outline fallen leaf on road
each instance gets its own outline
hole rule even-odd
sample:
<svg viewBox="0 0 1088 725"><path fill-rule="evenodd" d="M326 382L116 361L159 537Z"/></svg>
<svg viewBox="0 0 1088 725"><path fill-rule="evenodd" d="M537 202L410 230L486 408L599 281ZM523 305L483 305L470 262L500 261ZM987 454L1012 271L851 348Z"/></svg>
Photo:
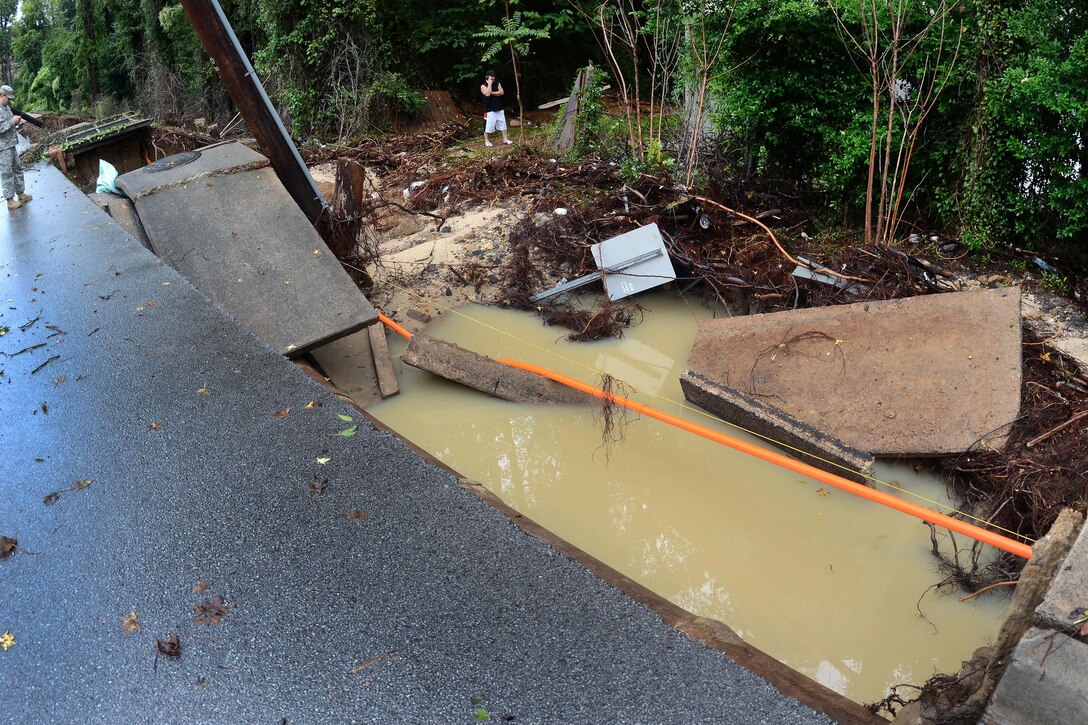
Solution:
<svg viewBox="0 0 1088 725"><path fill-rule="evenodd" d="M127 617L121 617L123 631L126 636L138 631L141 629L141 625L138 619L137 613L133 610Z"/></svg>
<svg viewBox="0 0 1088 725"><path fill-rule="evenodd" d="M339 431L338 434L343 437L351 437L356 434L358 429L358 425L353 425L346 429Z"/></svg>
<svg viewBox="0 0 1088 725"><path fill-rule="evenodd" d="M51 505L56 502L60 498L60 494L56 492L53 492L44 497L43 502L46 505Z"/></svg>
<svg viewBox="0 0 1088 725"><path fill-rule="evenodd" d="M360 511L352 511L348 513L347 519L354 521L365 521L367 518L367 513Z"/></svg>
<svg viewBox="0 0 1088 725"><path fill-rule="evenodd" d="M324 494L328 484L328 479L319 479L317 475L314 475L312 481L307 485L307 489L311 495L322 495Z"/></svg>
<svg viewBox="0 0 1088 725"><path fill-rule="evenodd" d="M0 635L0 649L6 652L10 647L15 646L16 642L14 635L7 630L6 629L1 637Z"/></svg>
<svg viewBox="0 0 1088 725"><path fill-rule="evenodd" d="M168 636L165 642L156 638L156 646L159 652L168 657L180 657L180 643L177 633L171 632Z"/></svg>
<svg viewBox="0 0 1088 725"><path fill-rule="evenodd" d="M331 461L331 458L327 457L319 457L315 459L316 463L323 465Z"/></svg>
<svg viewBox="0 0 1088 725"><path fill-rule="evenodd" d="M341 420L347 422L353 422L353 421L352 417L347 415L341 414L339 414L338 417Z"/></svg>
<svg viewBox="0 0 1088 725"><path fill-rule="evenodd" d="M280 411L274 412L273 415L276 418L281 420L285 418L289 415L291 409L287 408Z"/></svg>
<svg viewBox="0 0 1088 725"><path fill-rule="evenodd" d="M816 493L821 496L828 496L829 492L825 489L824 488L821 488L817 489Z"/></svg>
<svg viewBox="0 0 1088 725"><path fill-rule="evenodd" d="M16 539L4 536L0 536L0 559L9 555L18 547L18 542Z"/></svg>
<svg viewBox="0 0 1088 725"><path fill-rule="evenodd" d="M192 608L200 615L194 620L194 624L212 625L216 626L220 624L222 619L231 609L235 608L235 604L225 604L222 594L215 597L207 599L194 607Z"/></svg>
<svg viewBox="0 0 1088 725"><path fill-rule="evenodd" d="M66 376L67 375L63 374L53 380L53 384L55 387L57 386L66 380Z"/></svg>
<svg viewBox="0 0 1088 725"><path fill-rule="evenodd" d="M76 481L71 490L82 490L88 488L92 484L92 480L80 480Z"/></svg>
<svg viewBox="0 0 1088 725"><path fill-rule="evenodd" d="M204 387L197 389L196 393L201 394L206 394L210 392L209 388Z"/></svg>
<svg viewBox="0 0 1088 725"><path fill-rule="evenodd" d="M204 592L209 586L206 582L197 582L192 588L192 592L199 594Z"/></svg>
<svg viewBox="0 0 1088 725"><path fill-rule="evenodd" d="M311 401L304 406L307 409L313 409L315 405L315 401Z"/></svg>
<svg viewBox="0 0 1088 725"><path fill-rule="evenodd" d="M152 431L156 431L162 429L162 424L159 422L154 422L148 425L148 429Z"/></svg>

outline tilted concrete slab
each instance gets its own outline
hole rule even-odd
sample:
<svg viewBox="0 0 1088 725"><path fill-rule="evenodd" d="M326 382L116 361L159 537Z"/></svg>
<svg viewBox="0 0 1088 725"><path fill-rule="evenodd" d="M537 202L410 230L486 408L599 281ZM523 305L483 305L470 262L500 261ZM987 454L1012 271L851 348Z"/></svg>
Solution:
<svg viewBox="0 0 1088 725"><path fill-rule="evenodd" d="M788 454L810 465L860 483L866 483L874 460L870 455L850 448L840 441L797 420L773 406L710 380L698 373L686 371L680 381L686 399L730 423L784 446Z"/></svg>
<svg viewBox="0 0 1088 725"><path fill-rule="evenodd" d="M502 364L486 356L465 349L455 344L416 333L400 359L407 364L504 400L533 404L553 404L586 405L596 401L593 397L538 375Z"/></svg>
<svg viewBox="0 0 1088 725"><path fill-rule="evenodd" d="M980 722L986 725L1053 725L1057 723L1088 723L1088 692L1084 684L1084 676L1088 668L1088 646L1055 630L1032 628L1020 640Z"/></svg>
<svg viewBox="0 0 1088 725"><path fill-rule="evenodd" d="M1088 608L1088 526L1084 526L1062 564L1056 572L1043 600L1036 610L1036 614L1039 620L1049 626L1059 630L1069 628L1085 614L1084 608Z"/></svg>
<svg viewBox="0 0 1088 725"><path fill-rule="evenodd" d="M688 366L710 379L778 407L791 416L859 450L878 456L931 456L961 452L977 445L996 449L1004 446L1010 423L1019 415L1021 379L1021 334L1018 287L945 294L714 320L701 322Z"/></svg>
<svg viewBox="0 0 1088 725"><path fill-rule="evenodd" d="M282 354L297 356L327 341L349 334L377 321L377 313L342 268L261 155L238 143L209 147L192 156L177 155L183 163L172 163L173 156L118 178L118 186L132 199L154 251L230 314Z"/></svg>
<svg viewBox="0 0 1088 725"><path fill-rule="evenodd" d="M151 245L135 211L133 203L129 198L108 193L96 193L87 195L127 232L135 238L146 248L150 249Z"/></svg>

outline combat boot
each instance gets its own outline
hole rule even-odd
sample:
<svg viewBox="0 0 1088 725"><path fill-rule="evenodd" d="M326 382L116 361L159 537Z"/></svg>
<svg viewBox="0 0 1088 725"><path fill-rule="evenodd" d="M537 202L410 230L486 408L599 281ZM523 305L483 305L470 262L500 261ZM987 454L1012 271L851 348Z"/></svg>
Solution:
<svg viewBox="0 0 1088 725"><path fill-rule="evenodd" d="M30 201L34 198L31 194L27 193L21 193L18 195L18 199L21 203L25 203Z"/></svg>
<svg viewBox="0 0 1088 725"><path fill-rule="evenodd" d="M13 210L22 207L22 202L15 198L7 199L7 206L9 210Z"/></svg>

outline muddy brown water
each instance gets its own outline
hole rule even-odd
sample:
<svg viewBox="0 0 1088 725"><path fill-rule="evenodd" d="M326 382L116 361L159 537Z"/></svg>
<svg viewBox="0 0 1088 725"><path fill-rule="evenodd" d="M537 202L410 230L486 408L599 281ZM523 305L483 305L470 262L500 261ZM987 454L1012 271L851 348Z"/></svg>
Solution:
<svg viewBox="0 0 1088 725"><path fill-rule="evenodd" d="M920 684L937 672L955 672L976 648L994 639L1008 601L1003 594L986 594L961 603L962 592L926 591L942 578L935 568L927 526L916 520L648 418L630 420L622 429L622 441L603 447L598 415L590 409L533 407L496 400L401 364L396 360L402 394L368 408L378 419L465 476L483 484L513 508L617 570L692 613L721 620L752 645L855 701L868 703L882 698L898 683ZM562 341L563 330L545 326L532 314L482 307L463 308L461 316L447 311L426 332L484 354L528 361L595 384L603 371L625 382L631 398L751 441L759 440L685 407L679 385L698 322L712 312L662 293L639 300L648 310L644 320L621 339L582 344ZM907 466L877 463L876 478L948 505L944 484ZM390 338L393 355L403 352L404 341Z"/></svg>

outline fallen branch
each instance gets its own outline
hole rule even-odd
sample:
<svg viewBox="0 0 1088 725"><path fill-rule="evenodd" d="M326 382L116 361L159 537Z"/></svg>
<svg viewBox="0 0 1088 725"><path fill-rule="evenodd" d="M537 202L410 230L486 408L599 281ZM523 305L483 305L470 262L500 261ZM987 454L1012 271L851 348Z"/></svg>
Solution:
<svg viewBox="0 0 1088 725"><path fill-rule="evenodd" d="M889 246L884 246L885 249L894 255L908 262L916 265L935 275L947 278L953 277L953 273L933 263Z"/></svg>
<svg viewBox="0 0 1088 725"><path fill-rule="evenodd" d="M391 655L395 650L391 648L380 654L370 659L351 670L351 674L355 674Z"/></svg>
<svg viewBox="0 0 1088 725"><path fill-rule="evenodd" d="M56 360L60 359L60 355L54 355L42 363L31 372L32 375L35 374Z"/></svg>
<svg viewBox="0 0 1088 725"><path fill-rule="evenodd" d="M1019 579L1011 580L999 582L986 586L972 593L961 598L959 601L964 602L985 592L998 587L1010 585L1014 585L1019 583Z"/></svg>
<svg viewBox="0 0 1088 725"><path fill-rule="evenodd" d="M1088 409L1074 415L1062 424L1058 425L1028 441L1025 445L1026 448L1032 448L1037 444L1047 439L1076 422L1088 416Z"/></svg>
<svg viewBox="0 0 1088 725"><path fill-rule="evenodd" d="M856 277L842 274L828 268L803 262L792 256L783 246L770 228L758 219L725 206L706 197L696 195L691 198L703 203L708 204L753 223L764 230L782 255L789 261L798 266L806 268L815 272L827 274L845 280L860 282L867 282L864 278Z"/></svg>
<svg viewBox="0 0 1088 725"><path fill-rule="evenodd" d="M24 332L28 331L41 317L44 310L40 310L38 314L33 318L19 327L20 330Z"/></svg>

